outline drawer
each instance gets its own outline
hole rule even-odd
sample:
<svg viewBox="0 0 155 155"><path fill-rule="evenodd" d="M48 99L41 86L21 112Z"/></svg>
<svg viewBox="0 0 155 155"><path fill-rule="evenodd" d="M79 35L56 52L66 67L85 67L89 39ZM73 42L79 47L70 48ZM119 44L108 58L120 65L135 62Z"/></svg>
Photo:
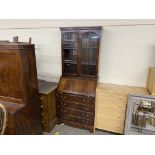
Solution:
<svg viewBox="0 0 155 155"><path fill-rule="evenodd" d="M110 117L124 119L125 117L125 115L126 109L122 109L113 107L114 108L105 107L101 107L103 108L99 108L96 110L96 114L102 116L109 116Z"/></svg>
<svg viewBox="0 0 155 155"><path fill-rule="evenodd" d="M57 107L57 112L63 114L72 115L70 116L80 117L85 119L94 120L94 114L93 113L85 112L84 112L77 110L72 109L64 108Z"/></svg>
<svg viewBox="0 0 155 155"><path fill-rule="evenodd" d="M64 100L69 102L73 102L81 104L91 105L95 105L95 98L91 97L81 96L77 95L73 95L64 93L60 93L58 91L56 96L58 100Z"/></svg>
<svg viewBox="0 0 155 155"><path fill-rule="evenodd" d="M116 106L123 108L125 108L127 104L127 99L125 100L120 99L116 98L109 97L101 95L99 96L97 96L97 101L96 102L97 106L105 106L103 105L113 106L111 107L115 106L118 107Z"/></svg>
<svg viewBox="0 0 155 155"><path fill-rule="evenodd" d="M97 94L98 96L99 97L103 100L110 100L108 99L120 102L127 102L128 98L128 96L124 94L118 94L114 93L116 94L108 93L103 93L101 94L99 93Z"/></svg>
<svg viewBox="0 0 155 155"><path fill-rule="evenodd" d="M118 112L122 112L126 111L126 105L122 104L111 104L111 102L110 102L106 104L103 104L105 103L99 104L97 105L96 110L96 111L100 113L101 111L101 114L103 110L108 109L106 110L111 110L112 112L116 112L114 111Z"/></svg>
<svg viewBox="0 0 155 155"><path fill-rule="evenodd" d="M70 102L58 101L57 102L57 106L67 108L78 110L88 112L93 112L94 114L95 110L95 107L93 106L88 106L75 103Z"/></svg>
<svg viewBox="0 0 155 155"><path fill-rule="evenodd" d="M97 115L96 118L96 128L100 129L114 132L123 134L124 128L124 118L123 120L121 119L109 117L104 117Z"/></svg>
<svg viewBox="0 0 155 155"><path fill-rule="evenodd" d="M58 113L57 112L57 117L63 120L65 120L73 122L82 124L90 126L94 126L94 121L89 120L80 118L78 117L71 116Z"/></svg>

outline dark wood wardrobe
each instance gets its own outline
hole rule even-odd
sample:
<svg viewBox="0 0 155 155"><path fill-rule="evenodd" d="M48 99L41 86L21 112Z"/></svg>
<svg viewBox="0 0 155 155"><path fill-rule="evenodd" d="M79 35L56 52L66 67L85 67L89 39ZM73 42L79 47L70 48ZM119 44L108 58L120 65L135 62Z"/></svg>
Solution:
<svg viewBox="0 0 155 155"><path fill-rule="evenodd" d="M16 37L13 42L4 41L0 41L0 102L6 107L8 114L7 126L6 129L5 134L42 134L41 124L40 101L38 91L38 86L36 66L35 51L34 44L28 43L24 43L18 42L18 38Z"/></svg>
<svg viewBox="0 0 155 155"><path fill-rule="evenodd" d="M93 131L94 127L95 103L95 94L98 76L98 69L99 51L101 34L102 28L100 27L65 27L61 29L61 37L62 59L62 75L59 82L57 90L56 95L57 115L59 123L64 123L71 126L81 128L87 129L91 132Z"/></svg>

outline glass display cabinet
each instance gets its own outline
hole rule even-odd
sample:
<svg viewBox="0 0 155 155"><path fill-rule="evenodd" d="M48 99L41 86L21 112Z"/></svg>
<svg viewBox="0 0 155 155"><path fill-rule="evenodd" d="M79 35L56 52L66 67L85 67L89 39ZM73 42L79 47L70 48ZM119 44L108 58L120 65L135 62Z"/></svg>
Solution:
<svg viewBox="0 0 155 155"><path fill-rule="evenodd" d="M81 128L87 129L92 132L94 128L95 103L95 94L97 82L98 72L98 67L99 51L100 41L102 29L101 27L65 27L61 29L61 37L62 59L62 75L59 82L56 94L57 116L59 123L64 123L71 126Z"/></svg>
<svg viewBox="0 0 155 155"><path fill-rule="evenodd" d="M99 45L101 34L101 27L95 27L91 28L87 28L89 29L83 28L85 29L79 28L74 28L76 29L68 28L61 28L62 34L62 61L63 75L72 75L84 77L97 77L98 71L98 65L99 49Z"/></svg>

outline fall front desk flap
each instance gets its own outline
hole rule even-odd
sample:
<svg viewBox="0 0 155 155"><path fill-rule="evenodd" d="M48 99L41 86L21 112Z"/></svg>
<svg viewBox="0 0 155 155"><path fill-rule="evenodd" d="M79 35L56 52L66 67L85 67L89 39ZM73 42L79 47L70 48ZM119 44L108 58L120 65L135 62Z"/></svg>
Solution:
<svg viewBox="0 0 155 155"><path fill-rule="evenodd" d="M88 96L95 97L95 93L97 82L96 80L90 79L77 78L61 77L60 80L58 87L58 91L61 92L73 94L82 95Z"/></svg>

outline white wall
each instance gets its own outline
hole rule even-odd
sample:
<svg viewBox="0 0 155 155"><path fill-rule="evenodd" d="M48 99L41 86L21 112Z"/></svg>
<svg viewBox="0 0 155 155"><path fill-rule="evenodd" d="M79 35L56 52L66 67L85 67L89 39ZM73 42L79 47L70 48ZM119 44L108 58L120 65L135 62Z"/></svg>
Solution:
<svg viewBox="0 0 155 155"><path fill-rule="evenodd" d="M32 37L32 41L36 46L37 67L39 79L41 78L52 81L58 81L61 74L61 38L60 33L59 26L93 26L97 25L99 26L103 26L104 30L102 35L100 55L99 72L99 81L101 82L121 84L143 86L145 86L147 74L147 70L149 66L155 66L155 29L154 20L73 20L36 20L38 21L30 20L26 21L26 20L21 21L19 20L0 20L0 40L8 40L12 41L12 37L18 35L19 37L19 41L28 41L28 37Z"/></svg>

